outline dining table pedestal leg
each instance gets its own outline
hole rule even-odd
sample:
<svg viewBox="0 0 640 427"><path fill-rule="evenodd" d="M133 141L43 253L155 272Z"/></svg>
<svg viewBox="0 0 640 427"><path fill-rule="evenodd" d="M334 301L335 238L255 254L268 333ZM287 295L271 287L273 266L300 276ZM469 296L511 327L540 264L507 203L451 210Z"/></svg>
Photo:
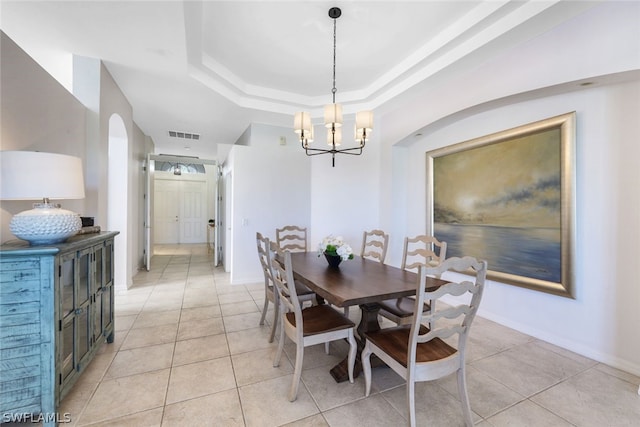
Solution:
<svg viewBox="0 0 640 427"><path fill-rule="evenodd" d="M374 303L372 304L364 304L360 305L361 313L361 319L358 325L356 339L357 347L356 359L354 369L354 379L362 372L361 353L365 344L363 337L365 332L372 332L380 330L380 325L378 319L378 314L380 306ZM346 357L329 371L337 383L349 381L348 370L348 358ZM379 366L382 362L378 359L372 357L372 366Z"/></svg>

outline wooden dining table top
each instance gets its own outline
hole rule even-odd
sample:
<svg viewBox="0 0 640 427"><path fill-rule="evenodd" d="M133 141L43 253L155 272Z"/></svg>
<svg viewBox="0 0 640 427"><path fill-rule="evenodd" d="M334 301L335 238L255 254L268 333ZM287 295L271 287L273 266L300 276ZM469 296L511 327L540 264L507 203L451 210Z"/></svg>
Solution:
<svg viewBox="0 0 640 427"><path fill-rule="evenodd" d="M291 254L292 265L295 278L331 304L341 307L375 303L385 300L415 295L417 275L416 273L357 256L352 259L343 261L337 268L330 267L323 256L318 257L318 252L300 252ZM448 282L435 278L427 277L426 288L436 288Z"/></svg>

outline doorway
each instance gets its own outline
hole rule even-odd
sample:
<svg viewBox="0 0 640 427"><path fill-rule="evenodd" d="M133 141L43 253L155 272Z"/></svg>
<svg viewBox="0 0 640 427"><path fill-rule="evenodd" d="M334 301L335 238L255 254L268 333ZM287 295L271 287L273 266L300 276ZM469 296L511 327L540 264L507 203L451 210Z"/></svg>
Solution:
<svg viewBox="0 0 640 427"><path fill-rule="evenodd" d="M216 160L208 160L191 157L149 154L146 167L145 224L145 268L150 272L155 244L167 244L208 243L207 238L213 238L214 265L218 265L218 249L219 237L218 228L208 225L218 223L218 168ZM166 171L159 165L173 163L173 172ZM160 232L156 234L156 228L161 228ZM180 173L176 173L176 168L181 169ZM196 168L200 173L192 173ZM162 181L170 181L175 183L171 184ZM213 235L208 237L207 231Z"/></svg>
<svg viewBox="0 0 640 427"><path fill-rule="evenodd" d="M208 223L207 212L208 198L206 181L189 181L162 179L156 179L155 184L154 211L155 215L154 224L154 241L158 244L170 244L203 243L207 242L207 229Z"/></svg>

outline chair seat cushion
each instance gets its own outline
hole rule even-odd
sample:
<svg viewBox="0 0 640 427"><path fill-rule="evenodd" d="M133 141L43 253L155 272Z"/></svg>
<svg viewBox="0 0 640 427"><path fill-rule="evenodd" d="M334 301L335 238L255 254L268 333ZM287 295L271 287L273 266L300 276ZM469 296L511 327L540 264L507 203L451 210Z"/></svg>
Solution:
<svg viewBox="0 0 640 427"><path fill-rule="evenodd" d="M380 348L394 359L405 367L407 367L407 362L409 338L411 328L410 324L396 327L383 329L378 331L365 334L365 338ZM435 338L425 343L419 343L417 347L416 363L436 361L448 357L456 353L457 349L449 345L439 338ZM420 335L427 333L430 330L425 326L421 324Z"/></svg>
<svg viewBox="0 0 640 427"><path fill-rule="evenodd" d="M407 297L401 297L401 298L390 300L386 300L379 303L381 310L384 310L398 317L402 318L409 317L413 316L413 312L415 304L415 299ZM424 302L423 312L427 312L430 311L430 305Z"/></svg>
<svg viewBox="0 0 640 427"><path fill-rule="evenodd" d="M343 329L354 328L355 324L350 320L337 311L325 304L305 308L302 310L303 320L303 335L306 336ZM287 321L295 327L296 323L293 311L286 314Z"/></svg>

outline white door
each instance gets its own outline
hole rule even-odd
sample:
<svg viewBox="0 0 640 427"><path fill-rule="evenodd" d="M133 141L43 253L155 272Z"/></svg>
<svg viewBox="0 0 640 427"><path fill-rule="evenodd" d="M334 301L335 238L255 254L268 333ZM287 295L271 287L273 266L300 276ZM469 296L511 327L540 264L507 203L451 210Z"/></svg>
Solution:
<svg viewBox="0 0 640 427"><path fill-rule="evenodd" d="M207 224L206 213L207 200L206 187L206 183L202 181L183 181L180 194L181 201L180 206L181 210L179 219L180 243L201 243L206 241Z"/></svg>
<svg viewBox="0 0 640 427"><path fill-rule="evenodd" d="M153 198L154 187L153 172L154 167L152 164L151 155L148 153L146 162L145 173L146 182L145 189L145 218L144 222L145 232L145 246L144 250L145 260L145 266L147 271L151 271L151 263L153 252L153 243L154 237L152 233L153 228L151 222L154 217L153 212L153 205L151 202Z"/></svg>
<svg viewBox="0 0 640 427"><path fill-rule="evenodd" d="M179 239L179 220L181 207L179 198L181 181L163 180L155 180L154 205L154 239L156 244L176 244L181 243Z"/></svg>
<svg viewBox="0 0 640 427"><path fill-rule="evenodd" d="M207 186L205 181L185 181L157 179L155 183L154 202L154 230L155 243L162 244L206 243L207 221L206 217L207 211L207 195L206 190Z"/></svg>

